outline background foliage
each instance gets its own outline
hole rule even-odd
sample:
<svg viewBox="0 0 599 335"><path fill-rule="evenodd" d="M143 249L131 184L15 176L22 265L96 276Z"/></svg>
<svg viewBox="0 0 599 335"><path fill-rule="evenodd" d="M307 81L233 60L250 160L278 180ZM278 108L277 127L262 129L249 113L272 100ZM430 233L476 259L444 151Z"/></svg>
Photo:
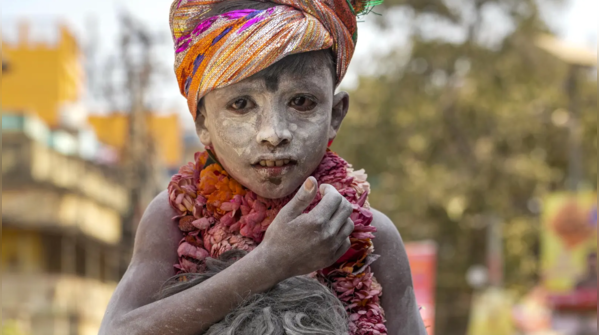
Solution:
<svg viewBox="0 0 599 335"><path fill-rule="evenodd" d="M379 61L377 75L362 77L357 88L351 92L351 109L333 148L356 167L366 169L373 187L371 205L387 214L395 223L406 240L432 239L438 243L439 255L436 328L442 335L464 335L466 330L472 293L465 276L469 266L485 263L487 225L495 219L504 222L505 285L520 292L530 289L538 280L538 241L540 197L552 191L564 189L567 181L569 151L567 121L573 117L569 109L571 103L565 89L571 67L535 46L535 38L549 31L540 16L537 2L529 0L453 1L387 0L386 6L411 13L410 49L397 50ZM584 187L596 190L597 170L597 87L595 70L577 69L577 114L581 119L583 134ZM505 37L492 42L485 38L484 32L499 14L511 28ZM431 37L425 28L427 19L462 33L458 39ZM379 20L383 27L393 25L393 18L383 17Z"/></svg>

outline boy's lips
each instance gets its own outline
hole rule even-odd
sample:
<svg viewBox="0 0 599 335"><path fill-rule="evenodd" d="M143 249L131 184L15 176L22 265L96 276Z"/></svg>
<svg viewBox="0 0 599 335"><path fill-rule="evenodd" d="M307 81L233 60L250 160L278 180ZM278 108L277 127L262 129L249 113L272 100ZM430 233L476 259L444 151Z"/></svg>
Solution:
<svg viewBox="0 0 599 335"><path fill-rule="evenodd" d="M292 164L296 164L297 160L293 156L289 155L273 154L264 154L266 155L261 155L256 158L252 163L252 165L259 165L265 167L282 166Z"/></svg>
<svg viewBox="0 0 599 335"><path fill-rule="evenodd" d="M296 161L290 158L286 158L274 159L260 159L255 163L251 165L258 173L262 175L266 178L278 177L290 171L297 163Z"/></svg>

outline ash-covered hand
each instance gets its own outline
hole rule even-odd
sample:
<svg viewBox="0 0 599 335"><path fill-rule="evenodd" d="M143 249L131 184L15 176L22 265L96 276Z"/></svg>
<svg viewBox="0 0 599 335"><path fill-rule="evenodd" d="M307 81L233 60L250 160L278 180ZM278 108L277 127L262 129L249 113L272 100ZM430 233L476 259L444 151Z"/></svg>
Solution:
<svg viewBox="0 0 599 335"><path fill-rule="evenodd" d="M321 185L320 190L323 197L319 204L309 213L301 214L309 206L316 196L316 179L309 177L295 196L279 213L266 232L265 237L259 248L263 248L263 252L268 255L274 271L280 271L283 277L289 277L308 274L317 270L325 268L335 263L351 246L349 235L354 231L354 224L349 217L353 211L352 206L333 186L326 184Z"/></svg>

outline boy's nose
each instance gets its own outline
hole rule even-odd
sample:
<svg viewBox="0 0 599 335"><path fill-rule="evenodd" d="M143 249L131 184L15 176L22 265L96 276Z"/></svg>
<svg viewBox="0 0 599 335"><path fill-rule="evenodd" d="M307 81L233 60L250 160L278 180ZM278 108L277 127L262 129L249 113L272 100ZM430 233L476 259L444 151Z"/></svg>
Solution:
<svg viewBox="0 0 599 335"><path fill-rule="evenodd" d="M270 113L263 118L256 139L259 144L266 144L275 147L289 143L292 139L292 134L288 127L288 124L284 117L279 116L276 110L274 113Z"/></svg>

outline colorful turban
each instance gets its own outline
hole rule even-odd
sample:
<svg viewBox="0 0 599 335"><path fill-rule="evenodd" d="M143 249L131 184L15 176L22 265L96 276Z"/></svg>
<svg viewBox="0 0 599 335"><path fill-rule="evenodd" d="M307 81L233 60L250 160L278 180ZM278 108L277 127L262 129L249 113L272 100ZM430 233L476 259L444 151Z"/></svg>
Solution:
<svg viewBox="0 0 599 335"><path fill-rule="evenodd" d="M227 0L175 0L171 6L170 25L175 47L175 70L181 93L187 98L189 109L195 120L198 101L210 91L237 83L257 73L275 63L288 55L331 48L336 56L337 83L341 82L346 72L353 54L357 37L357 26L356 15L367 10L379 1L341 0L270 0L276 6L262 10L249 9L237 10L214 16L208 16L213 6Z"/></svg>

